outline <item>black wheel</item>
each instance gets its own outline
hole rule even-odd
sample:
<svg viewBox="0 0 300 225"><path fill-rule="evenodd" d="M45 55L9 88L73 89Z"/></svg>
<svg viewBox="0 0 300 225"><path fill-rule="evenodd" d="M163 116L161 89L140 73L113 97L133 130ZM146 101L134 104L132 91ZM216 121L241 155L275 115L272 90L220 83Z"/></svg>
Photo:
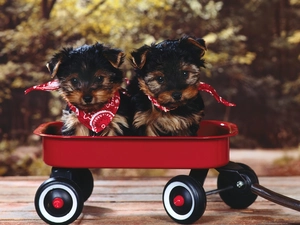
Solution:
<svg viewBox="0 0 300 225"><path fill-rule="evenodd" d="M52 168L52 171L50 177L61 177L69 179L76 183L81 190L84 203L88 199L92 193L94 185L94 182L92 174L89 169L82 168L78 169L72 169L56 168Z"/></svg>
<svg viewBox="0 0 300 225"><path fill-rule="evenodd" d="M221 189L232 186L234 188L219 193L220 197L226 204L232 208L237 209L243 209L248 207L256 200L257 196L256 194L252 193L251 189L251 185L255 183L259 183L258 178L254 171L250 167L246 165L241 163L236 163L244 169L240 170L239 173L243 179L240 178L240 176L233 176L236 174L230 173L221 173L219 174L217 183L218 189Z"/></svg>
<svg viewBox="0 0 300 225"><path fill-rule="evenodd" d="M82 211L83 205L83 201L81 191L74 182L67 179L61 178L50 178L40 185L36 193L35 198L35 207L36 211L42 220L49 224L69 224L76 220Z"/></svg>
<svg viewBox="0 0 300 225"><path fill-rule="evenodd" d="M199 219L203 214L206 208L206 195L202 186L193 178L189 176L184 175L180 175L173 178L167 183L164 189L163 194L163 201L164 207L167 213L172 219L178 223L185 224L189 224L193 223Z"/></svg>

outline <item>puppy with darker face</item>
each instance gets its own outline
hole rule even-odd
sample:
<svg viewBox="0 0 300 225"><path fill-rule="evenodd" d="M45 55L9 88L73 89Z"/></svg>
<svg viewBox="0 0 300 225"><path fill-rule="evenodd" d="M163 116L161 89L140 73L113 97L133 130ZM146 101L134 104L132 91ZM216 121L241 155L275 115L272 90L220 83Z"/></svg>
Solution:
<svg viewBox="0 0 300 225"><path fill-rule="evenodd" d="M129 130L128 111L129 98L123 92L121 86L123 79L123 73L119 67L123 63L125 55L121 50L112 48L99 43L92 45L85 45L78 48L65 48L54 55L52 59L48 62L47 66L53 78L57 76L59 83L59 90L62 97L67 103L67 109L63 111L62 119L63 123L62 134L65 135L88 136L111 136L128 135Z"/></svg>
<svg viewBox="0 0 300 225"><path fill-rule="evenodd" d="M178 40L167 40L157 44L152 44L151 46L145 45L131 53L131 62L136 74L130 82L128 89L132 96L132 102L135 111L133 119L132 128L136 135L157 136L196 136L200 122L204 114L204 104L198 89L200 82L200 68L205 66L202 58L206 50L206 46L204 40L185 36Z"/></svg>

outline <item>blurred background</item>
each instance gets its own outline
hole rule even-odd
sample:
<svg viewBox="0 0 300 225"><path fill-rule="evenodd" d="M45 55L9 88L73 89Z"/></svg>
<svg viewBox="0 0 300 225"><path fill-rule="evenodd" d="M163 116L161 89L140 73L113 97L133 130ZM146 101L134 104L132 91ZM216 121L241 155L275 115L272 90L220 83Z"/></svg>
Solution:
<svg viewBox="0 0 300 225"><path fill-rule="evenodd" d="M23 91L28 87L51 80L45 65L54 53L64 47L77 47L84 44L105 43L124 50L128 54L142 45L169 39L177 39L185 34L204 38L209 48L205 56L206 66L202 74L202 80L215 88L221 96L230 101L236 103L237 107L227 107L218 103L207 93L202 93L206 107L206 119L226 120L238 125L239 135L231 139L231 147L237 149L299 149L300 135L300 0L251 0L247 1L189 0L184 1L170 0L67 0L0 0L0 151L0 175L44 175L49 173L49 168L45 166L41 158L41 140L31 132L41 123L60 119L61 111L65 105L56 92L32 92L25 96ZM123 65L127 78L133 74L128 62Z"/></svg>

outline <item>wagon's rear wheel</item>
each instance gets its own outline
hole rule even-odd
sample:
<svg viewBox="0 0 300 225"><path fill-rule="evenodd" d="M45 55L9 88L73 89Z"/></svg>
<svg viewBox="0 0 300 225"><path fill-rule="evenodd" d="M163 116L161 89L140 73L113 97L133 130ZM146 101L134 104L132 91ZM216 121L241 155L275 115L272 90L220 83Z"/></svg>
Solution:
<svg viewBox="0 0 300 225"><path fill-rule="evenodd" d="M232 208L237 209L242 209L246 208L252 204L258 196L251 191L251 184L259 183L258 178L254 171L250 167L246 165L241 163L236 163L244 169L238 171L241 177L235 176L231 173L225 173L220 172L217 183L218 189L223 189L231 186L233 188L219 193L221 198L226 204Z"/></svg>
<svg viewBox="0 0 300 225"><path fill-rule="evenodd" d="M69 224L76 220L82 211L83 205L83 201L81 191L75 183L67 179L61 178L50 178L40 185L36 193L35 198L35 207L36 211L42 220L50 224Z"/></svg>
<svg viewBox="0 0 300 225"><path fill-rule="evenodd" d="M167 213L172 219L178 223L185 224L189 224L194 222L198 220L203 214L206 208L206 195L202 186L193 178L189 176L184 175L180 175L173 178L167 183L164 189L163 194L163 201L164 207Z"/></svg>
<svg viewBox="0 0 300 225"><path fill-rule="evenodd" d="M85 168L72 169L58 168L52 168L52 171L50 177L60 177L68 179L76 183L81 190L83 199L85 201L89 198L92 193L94 185L93 175L92 174L90 170Z"/></svg>

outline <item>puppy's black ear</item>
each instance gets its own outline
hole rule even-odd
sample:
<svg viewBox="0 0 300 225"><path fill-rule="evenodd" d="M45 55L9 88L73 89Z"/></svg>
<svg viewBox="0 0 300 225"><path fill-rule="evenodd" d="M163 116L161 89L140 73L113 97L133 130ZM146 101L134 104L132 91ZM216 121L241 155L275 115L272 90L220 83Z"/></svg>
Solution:
<svg viewBox="0 0 300 225"><path fill-rule="evenodd" d="M131 52L131 56L130 60L133 67L137 69L142 69L146 61L146 58L148 51L149 53L150 47L151 46L145 45L135 51Z"/></svg>
<svg viewBox="0 0 300 225"><path fill-rule="evenodd" d="M60 51L61 52L55 54L51 60L46 64L46 66L51 75L51 78L54 78L56 75L60 65L65 58L68 57L69 53L74 49L72 48L64 48L64 49Z"/></svg>
<svg viewBox="0 0 300 225"><path fill-rule="evenodd" d="M200 56L200 58L204 55L207 50L207 48L204 39L200 38L184 37L180 40L180 47L183 48L189 49L191 48L196 51L197 51Z"/></svg>
<svg viewBox="0 0 300 225"><path fill-rule="evenodd" d="M110 62L113 67L118 68L121 66L124 61L125 55L125 53L120 50L116 49L109 48L105 48L103 51L103 54L108 61Z"/></svg>
<svg viewBox="0 0 300 225"><path fill-rule="evenodd" d="M56 76L59 66L61 63L61 61L59 61L55 58L52 58L46 65L47 68L51 75L51 78L54 78Z"/></svg>

